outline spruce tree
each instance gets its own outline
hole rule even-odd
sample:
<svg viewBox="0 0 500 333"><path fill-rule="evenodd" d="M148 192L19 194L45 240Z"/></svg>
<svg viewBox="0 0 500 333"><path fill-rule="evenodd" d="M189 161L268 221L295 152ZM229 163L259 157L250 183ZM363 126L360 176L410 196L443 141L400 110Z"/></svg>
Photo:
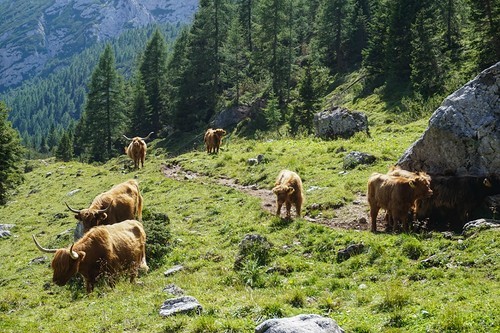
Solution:
<svg viewBox="0 0 500 333"><path fill-rule="evenodd" d="M144 112L144 114L136 114L135 118L142 118L141 127L147 127L141 130L147 133L152 131L158 134L162 127L162 124L167 121L166 79L167 71L167 52L165 39L157 28L148 42L143 55L140 67L140 76L138 79L142 81L147 98L148 107L140 109L135 109L134 112ZM136 93L141 94L141 88L137 86L140 82L136 82ZM140 95L135 97L143 98Z"/></svg>
<svg viewBox="0 0 500 333"><path fill-rule="evenodd" d="M84 123L85 127L80 140L86 148L90 161L94 161L103 162L118 154L112 147L121 137L127 124L124 109L123 80L116 70L113 52L109 43L100 58L98 64L92 74L85 110Z"/></svg>
<svg viewBox="0 0 500 333"><path fill-rule="evenodd" d="M477 63L480 70L490 66L500 60L500 1L496 0L469 0L471 8L472 23L476 32L476 37L474 41L476 48L479 52Z"/></svg>
<svg viewBox="0 0 500 333"><path fill-rule="evenodd" d="M24 149L21 144L19 134L16 130L12 128L12 124L8 120L8 110L4 102L0 101L0 204L2 205L6 203L8 190L19 184L23 180L22 173L21 162L23 157Z"/></svg>
<svg viewBox="0 0 500 333"><path fill-rule="evenodd" d="M57 159L66 162L70 161L73 157L73 136L71 132L69 131L65 131L62 136L57 146L57 147L55 155Z"/></svg>

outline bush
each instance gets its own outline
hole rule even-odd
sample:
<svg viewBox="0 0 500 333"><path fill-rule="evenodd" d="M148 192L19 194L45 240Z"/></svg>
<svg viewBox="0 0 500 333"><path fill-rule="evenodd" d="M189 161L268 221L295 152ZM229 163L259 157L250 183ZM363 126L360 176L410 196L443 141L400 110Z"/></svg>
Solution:
<svg viewBox="0 0 500 333"><path fill-rule="evenodd" d="M153 269L157 268L163 264L165 255L169 252L171 243L171 234L168 225L169 221L168 216L155 214L154 217L160 219L145 220L143 223L146 234L146 257L149 268Z"/></svg>

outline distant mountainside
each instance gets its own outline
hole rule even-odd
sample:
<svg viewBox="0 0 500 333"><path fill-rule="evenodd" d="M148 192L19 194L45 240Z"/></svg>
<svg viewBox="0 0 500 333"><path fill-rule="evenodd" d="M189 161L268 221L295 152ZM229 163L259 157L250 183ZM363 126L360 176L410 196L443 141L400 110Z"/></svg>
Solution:
<svg viewBox="0 0 500 333"><path fill-rule="evenodd" d="M44 0L32 1L26 0L6 1L0 0L0 70L0 92L19 85L25 80L37 76L44 76L63 66L67 65L70 57L97 43L119 36L126 30L142 27L153 24L164 23L176 24L189 22L197 8L198 0Z"/></svg>

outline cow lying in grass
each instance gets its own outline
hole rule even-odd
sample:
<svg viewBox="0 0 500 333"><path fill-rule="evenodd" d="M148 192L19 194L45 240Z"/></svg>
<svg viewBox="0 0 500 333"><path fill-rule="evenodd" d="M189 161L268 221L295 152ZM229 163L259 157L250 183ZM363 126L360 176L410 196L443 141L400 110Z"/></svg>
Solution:
<svg viewBox="0 0 500 333"><path fill-rule="evenodd" d="M374 173L369 177L367 195L370 208L371 226L371 231L376 233L376 221L378 213L381 208L386 210L388 218L389 228L396 229L397 226L401 224L405 232L409 231L408 218L408 213L414 206L417 199L428 197L432 195L432 191L430 187L429 177L425 174L417 175L413 178L402 177L377 173Z"/></svg>
<svg viewBox="0 0 500 333"><path fill-rule="evenodd" d="M116 224L94 227L80 239L69 248L51 249L42 248L33 234L33 239L37 247L43 252L55 254L51 264L53 271L53 282L60 286L64 285L77 273L81 274L85 280L87 294L92 292L97 281L101 277L107 277L109 285L113 288L118 275L124 272L128 272L130 276L130 283L134 282L139 269L148 270L145 252L146 235L141 223L135 220L128 220Z"/></svg>
<svg viewBox="0 0 500 333"><path fill-rule="evenodd" d="M213 129L209 128L205 133L204 138L204 142L206 147L207 153L218 153L221 144L222 138L225 134L226 136L226 131L222 129Z"/></svg>
<svg viewBox="0 0 500 333"><path fill-rule="evenodd" d="M301 209L304 199L302 184L300 177L294 172L287 170L282 170L279 174L276 181L274 188L272 190L274 194L276 194L277 200L276 198L277 208L276 215L280 216L281 207L285 202L286 210L286 217L290 219L291 215L290 212L292 204L295 206L297 216L301 217Z"/></svg>

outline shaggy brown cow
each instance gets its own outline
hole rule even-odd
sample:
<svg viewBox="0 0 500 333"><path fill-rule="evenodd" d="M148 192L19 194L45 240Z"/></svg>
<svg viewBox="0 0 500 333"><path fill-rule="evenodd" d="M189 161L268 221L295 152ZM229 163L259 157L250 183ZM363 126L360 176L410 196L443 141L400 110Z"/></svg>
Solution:
<svg viewBox="0 0 500 333"><path fill-rule="evenodd" d="M301 217L301 207L303 203L304 199L302 183L301 178L294 172L287 170L282 170L279 174L276 180L275 186L272 190L277 197L276 204L277 202L277 208L276 215L280 216L281 208L284 202L286 206L286 217L290 219L290 212L292 204L294 205L296 210L297 216Z"/></svg>
<svg viewBox="0 0 500 333"><path fill-rule="evenodd" d="M127 146L129 147L125 147L125 152L134 162L134 168L136 169L140 167L139 164L141 164L143 169L147 148L145 141L149 139L149 137L155 132L150 132L147 137L143 138L139 137L129 138L124 135L122 136L132 142Z"/></svg>
<svg viewBox="0 0 500 333"><path fill-rule="evenodd" d="M204 138L204 142L206 147L207 153L218 153L221 144L222 138L225 134L226 136L226 131L222 129L213 129L209 128L205 133Z"/></svg>
<svg viewBox="0 0 500 333"><path fill-rule="evenodd" d="M428 229L462 231L464 224L470 219L472 214L481 204L486 197L493 195L500 194L500 180L495 176L432 176L430 186L435 194L430 198L418 200L416 206L416 215L418 220L427 221L427 225Z"/></svg>
<svg viewBox="0 0 500 333"><path fill-rule="evenodd" d="M370 208L371 224L371 231L376 233L376 220L378 213L381 208L386 210L390 219L394 224L401 223L404 231L408 231L408 212L414 204L417 199L432 196L432 191L429 186L429 181L427 176L418 176L412 179L403 177L386 175L378 173L374 173L369 177L367 195Z"/></svg>
<svg viewBox="0 0 500 333"><path fill-rule="evenodd" d="M139 191L138 182L132 179L115 186L108 191L96 196L89 208L79 210L71 208L66 202L67 207L76 214L75 218L82 222L85 233L91 228L98 225L109 225L129 219L137 219L142 222L142 216L143 198Z"/></svg>
<svg viewBox="0 0 500 333"><path fill-rule="evenodd" d="M87 293L92 292L99 277L108 277L108 282L112 288L120 272L128 272L130 276L130 282L134 282L139 269L148 271L145 252L146 235L141 223L135 220L127 220L116 224L96 227L91 230L69 248L47 249L42 247L33 235L33 239L37 247L43 252L55 254L51 264L53 271L53 282L60 286L65 285L71 277L79 272L85 279Z"/></svg>

